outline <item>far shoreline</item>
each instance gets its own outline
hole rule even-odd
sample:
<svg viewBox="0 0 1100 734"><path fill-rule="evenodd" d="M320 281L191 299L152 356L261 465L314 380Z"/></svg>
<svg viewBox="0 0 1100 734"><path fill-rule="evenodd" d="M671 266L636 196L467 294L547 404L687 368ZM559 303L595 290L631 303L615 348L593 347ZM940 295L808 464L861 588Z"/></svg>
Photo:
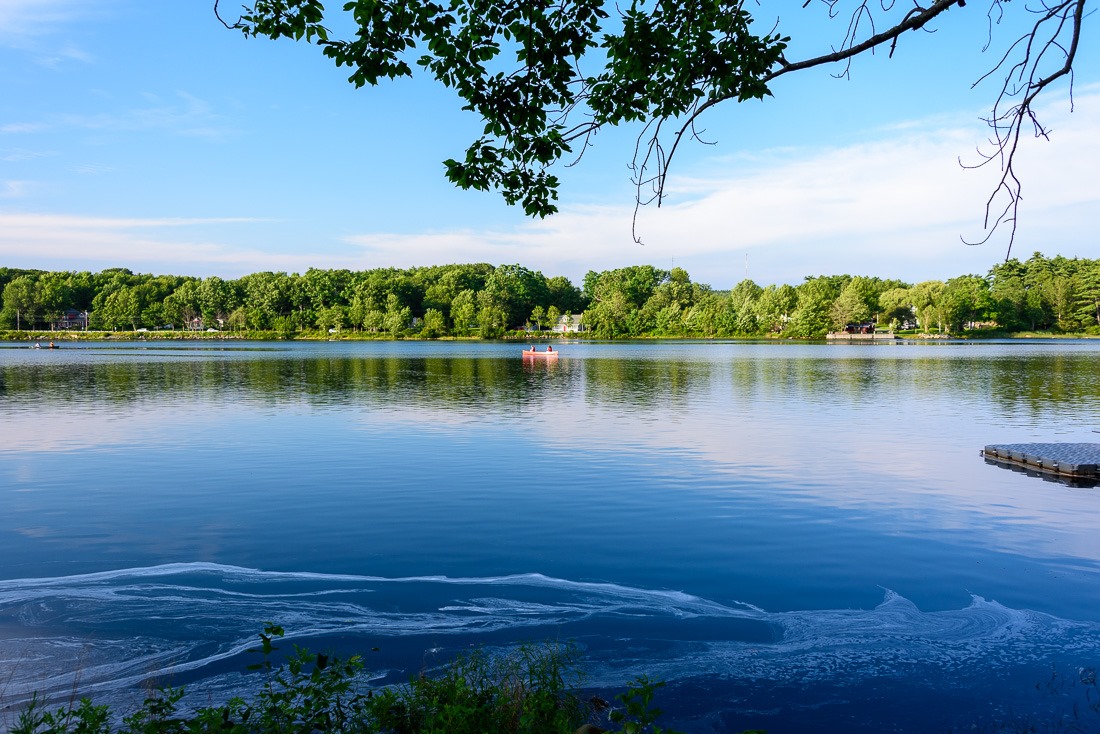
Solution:
<svg viewBox="0 0 1100 734"><path fill-rule="evenodd" d="M9 342L67 343L80 342L252 341L371 342L415 341L436 342L490 342L520 343L557 341L610 342L666 341L707 343L737 341L825 343L825 338L786 337L778 335L755 335L712 337L671 336L638 336L616 339L590 336L584 333L536 332L510 332L500 337L460 336L424 337L416 335L398 336L383 333L351 332L332 334L314 331L286 332L253 330L238 332L216 331L52 331L0 330L0 341ZM965 334L896 332L897 339L883 343L896 343L910 341L980 341L1003 339L1026 341L1039 339L1082 340L1099 339L1100 335L1087 333L1023 332L989 331ZM851 344L873 344L856 340Z"/></svg>

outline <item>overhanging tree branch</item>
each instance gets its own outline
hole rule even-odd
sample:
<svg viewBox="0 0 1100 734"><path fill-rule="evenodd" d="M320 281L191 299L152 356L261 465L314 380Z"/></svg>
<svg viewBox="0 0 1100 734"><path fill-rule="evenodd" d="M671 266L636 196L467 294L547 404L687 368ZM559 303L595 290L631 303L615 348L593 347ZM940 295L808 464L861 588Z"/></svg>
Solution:
<svg viewBox="0 0 1100 734"><path fill-rule="evenodd" d="M1017 230L1019 205L1022 200L1022 182L1016 173L1014 165L1024 125L1030 122L1035 138L1049 139L1050 130L1040 122L1032 106L1043 90L1059 79L1073 76L1073 65L1080 42L1086 0L1066 0L1058 4L1042 6L1037 12L1039 16L1028 35L1018 39L995 66L974 84L980 83L1006 66L1014 49L1024 47L1023 57L1010 66L990 115L985 121L992 131L989 151L979 150L980 162L973 165L962 164L968 168L981 168L995 161L999 164L1001 175L995 188L986 203L983 226L987 234L979 240L967 244L985 244L1001 225L1009 225L1010 231L1005 260L1009 259ZM1062 65L1047 73L1041 72L1041 62L1051 53L1062 54ZM1068 23L1070 29L1068 48L1061 41ZM1069 93L1072 110L1072 84Z"/></svg>
<svg viewBox="0 0 1100 734"><path fill-rule="evenodd" d="M464 157L445 161L447 178L462 188L498 189L509 204L520 204L529 215L542 217L557 211L558 179L548 171L565 156L574 166L604 127L637 123L641 126L630 168L638 207L664 201L668 173L685 139L699 140L699 118L717 104L764 99L776 79L817 67L842 65L838 77L848 77L853 59L886 46L891 56L907 31L926 30L954 6L965 7L965 0L938 0L895 8L895 0L856 0L838 48L794 62L787 58L788 41L775 26L762 33L742 0L632 0L623 5L600 0L348 0L341 11L327 11L320 0L251 0L236 23L221 22L250 36L303 40L316 44L336 65L350 69L349 80L357 87L423 72L458 94L464 108L484 119L484 134L469 146ZM1041 0L1038 9L992 0L989 9L990 31L1009 12L1033 12L1037 19L982 80L1001 73L1005 79L987 120L992 130L991 146L976 167L997 161L1003 174L987 205L985 242L999 226L1011 223L1010 245L1015 234L1021 184L1013 166L1024 121L1031 122L1038 137L1048 136L1031 107L1038 96L1054 82L1072 73L1088 0ZM354 30L350 38L332 38L326 23L343 11ZM841 17L841 0L823 0L830 19Z"/></svg>
<svg viewBox="0 0 1100 734"><path fill-rule="evenodd" d="M778 67L766 73L762 81L767 84L784 75L817 67L845 62L888 43L892 54L898 38L907 31L922 29L930 22L953 6L965 6L965 0L938 0L927 8L913 7L900 22L888 29L859 42L855 40L860 19L866 15L870 23L874 21L870 19L867 3L861 3L853 14L841 49L792 63L780 58ZM640 187L636 197L635 222L639 207L655 201L659 207L664 199L667 171L685 136L696 137L692 132L699 117L712 107L736 98L732 93L716 96L692 109L673 137L667 156L663 157L664 165L655 176L645 182L654 186L654 195L647 200L643 199ZM835 9L837 0L826 0L831 14ZM635 231L634 240L640 242ZM842 75L847 75L847 67Z"/></svg>

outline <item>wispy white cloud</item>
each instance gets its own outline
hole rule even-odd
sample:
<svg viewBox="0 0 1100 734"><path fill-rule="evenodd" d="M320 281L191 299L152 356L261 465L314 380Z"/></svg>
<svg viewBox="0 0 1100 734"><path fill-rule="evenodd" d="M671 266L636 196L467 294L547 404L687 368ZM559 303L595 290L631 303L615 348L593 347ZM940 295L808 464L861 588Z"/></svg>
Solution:
<svg viewBox="0 0 1100 734"><path fill-rule="evenodd" d="M0 125L0 133L13 135L39 133L72 129L113 132L165 131L174 134L193 137L216 137L222 134L218 116L206 101L185 91L177 91L173 96L166 99L156 95L145 95L149 104L115 112L91 114L70 114L56 115L40 120L14 122Z"/></svg>
<svg viewBox="0 0 1100 734"><path fill-rule="evenodd" d="M82 49L70 44L65 46L49 55L38 56L38 63L48 67L56 67L68 61L76 61L82 63L92 63L94 59L93 55Z"/></svg>
<svg viewBox="0 0 1100 734"><path fill-rule="evenodd" d="M982 209L999 173L994 169L962 170L956 161L982 132L979 123L933 121L897 126L846 147L757 151L741 157L746 164L677 172L665 207L642 210L637 227L646 245L631 241L631 206L576 206L548 219L505 230L456 229L405 234L369 232L341 238L324 236L323 227L293 222L278 232L254 219L76 217L45 214L0 213L0 260L6 264L63 269L120 265L163 272L232 275L267 269L302 271L310 267L400 267L457 262L521 263L550 275L563 274L578 282L585 272L641 263L686 267L695 280L725 289L748 274L760 283L797 282L807 275L842 272L919 280L984 272L1005 256L1005 239L980 247L965 247L959 236L981 234ZM1033 250L1070 256L1100 257L1100 242L1093 236L1095 213L1100 207L1100 179L1093 173L1100 165L1100 89L1079 90L1072 116L1061 105L1043 112L1054 132L1051 141L1027 141L1018 162L1025 197L1015 252L1026 258ZM314 229L306 251L291 231Z"/></svg>
<svg viewBox="0 0 1100 734"><path fill-rule="evenodd" d="M585 271L642 262L684 265L696 279L724 288L744 276L746 255L752 259L750 275L761 282L796 282L810 274L847 272L922 279L985 271L1004 256L1008 241L1002 237L982 247L967 247L959 237L980 238L984 205L999 176L998 169L963 170L957 158L970 152L981 125L942 126L916 122L882 131L884 136L840 148L758 152L727 176L694 177L675 171L666 206L641 210L637 225L645 246L630 241L630 209L623 207L579 207L511 232L446 232L405 235L368 234L349 238L363 248L363 260L373 265L412 265L468 259L523 263L576 277ZM1055 131L1050 142L1026 140L1017 163L1025 194L1015 251L1026 257L1033 249L1100 258L1100 245L1091 234L1096 206L1100 201L1100 179L1093 173L1100 164L1100 142L1093 133L1100 127L1100 93L1091 88L1078 95L1073 115L1055 106L1042 116Z"/></svg>
<svg viewBox="0 0 1100 734"><path fill-rule="evenodd" d="M79 175L92 176L99 175L111 172L115 170L113 167L104 165L90 164L81 164L74 167L73 171Z"/></svg>
<svg viewBox="0 0 1100 734"><path fill-rule="evenodd" d="M0 161L12 163L27 161L54 156L57 154L51 151L47 151L20 149L11 149L0 153Z"/></svg>
<svg viewBox="0 0 1100 734"><path fill-rule="evenodd" d="M71 0L0 0L0 35L6 37L31 35L44 32L47 27L53 26L70 17L75 11L76 4Z"/></svg>
<svg viewBox="0 0 1100 734"><path fill-rule="evenodd" d="M24 196L28 187L27 182L18 180L5 180L0 182L0 198L6 199L17 198Z"/></svg>
<svg viewBox="0 0 1100 734"><path fill-rule="evenodd" d="M70 43L44 54L37 48L43 39L55 34L62 29L86 18L90 15L103 9L103 3L91 3L78 0L0 0L0 45L12 48L34 48L40 63L53 64L65 59L88 61L91 57L85 52Z"/></svg>
<svg viewBox="0 0 1100 734"><path fill-rule="evenodd" d="M114 232L134 229L169 228L217 224L231 224L264 221L256 218L233 217L229 218L192 218L178 217L156 218L119 218L11 213L0 213L0 229L18 230L23 234L32 234L37 238L65 231L110 231Z"/></svg>
<svg viewBox="0 0 1100 734"><path fill-rule="evenodd" d="M232 244L229 237L234 228L263 223L260 219L235 217L229 218L138 218L75 216L28 213L0 213L0 261L9 266L62 270L81 269L99 270L105 267L120 266L155 272L202 275L215 273L234 276L261 270L303 271L311 267L342 267L346 264L336 257L306 253L282 253Z"/></svg>
<svg viewBox="0 0 1100 734"><path fill-rule="evenodd" d="M0 133L10 134L33 133L48 129L49 126L44 123L18 122L20 123L11 123L0 125Z"/></svg>

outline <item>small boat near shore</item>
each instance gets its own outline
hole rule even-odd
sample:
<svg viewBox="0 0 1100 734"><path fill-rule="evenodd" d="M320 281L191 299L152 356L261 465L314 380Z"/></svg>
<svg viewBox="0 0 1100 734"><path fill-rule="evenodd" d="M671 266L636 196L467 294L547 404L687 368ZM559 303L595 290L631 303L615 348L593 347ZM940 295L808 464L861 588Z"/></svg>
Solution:
<svg viewBox="0 0 1100 734"><path fill-rule="evenodd" d="M559 352L555 351L550 348L546 351L538 351L533 347L528 350L523 350L522 354L524 359L553 359L559 357Z"/></svg>

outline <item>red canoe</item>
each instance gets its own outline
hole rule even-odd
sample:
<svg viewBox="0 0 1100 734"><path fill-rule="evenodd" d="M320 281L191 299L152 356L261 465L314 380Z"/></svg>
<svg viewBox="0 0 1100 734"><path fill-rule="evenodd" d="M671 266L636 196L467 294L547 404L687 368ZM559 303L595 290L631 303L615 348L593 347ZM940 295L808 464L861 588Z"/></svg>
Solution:
<svg viewBox="0 0 1100 734"><path fill-rule="evenodd" d="M559 356L559 352L555 351L536 351L532 350L524 350L522 353L524 358L556 358Z"/></svg>

